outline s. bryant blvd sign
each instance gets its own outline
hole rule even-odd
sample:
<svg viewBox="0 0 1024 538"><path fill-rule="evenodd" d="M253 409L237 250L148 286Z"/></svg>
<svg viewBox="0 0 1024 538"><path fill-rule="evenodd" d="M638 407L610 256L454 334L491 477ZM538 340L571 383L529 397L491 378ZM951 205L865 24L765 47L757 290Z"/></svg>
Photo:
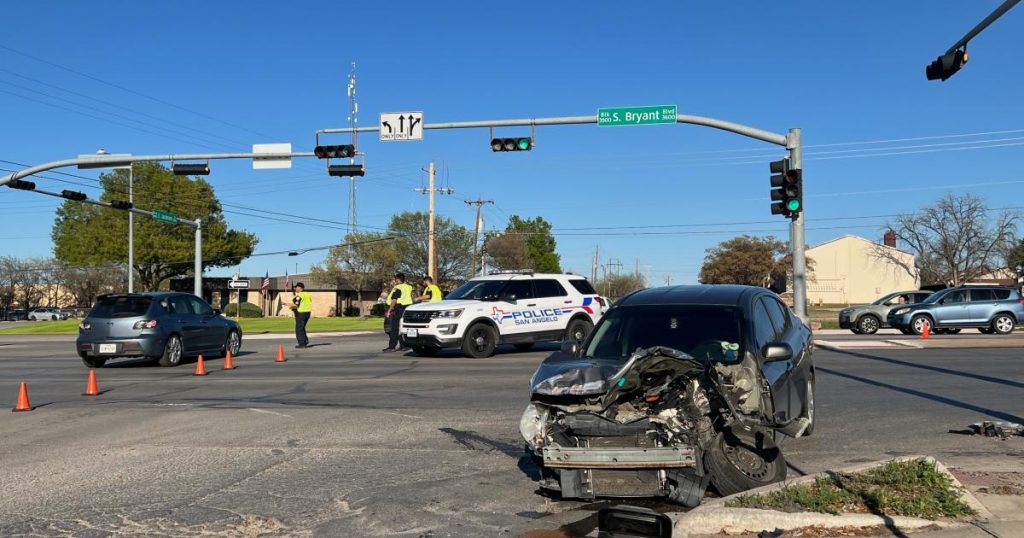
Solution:
<svg viewBox="0 0 1024 538"><path fill-rule="evenodd" d="M676 105L661 105L657 106L622 107L612 108L599 108L597 114L598 126L620 126L635 125L668 124L676 123L677 109Z"/></svg>

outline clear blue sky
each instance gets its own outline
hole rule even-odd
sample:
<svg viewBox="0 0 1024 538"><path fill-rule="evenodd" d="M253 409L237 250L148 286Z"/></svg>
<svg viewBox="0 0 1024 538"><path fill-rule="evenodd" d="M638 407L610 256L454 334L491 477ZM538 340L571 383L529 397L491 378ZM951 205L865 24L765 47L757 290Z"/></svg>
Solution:
<svg viewBox="0 0 1024 538"><path fill-rule="evenodd" d="M13 2L5 6L0 53L0 159L33 164L96 151L147 153L247 150L252 142L286 142L309 150L317 128L345 126L348 107L345 88L350 61L358 62L359 124L375 125L379 112L422 109L428 122L593 114L599 106L676 103L680 112L722 118L778 132L803 127L808 241L813 244L847 233L880 238L886 215L915 209L957 186L987 196L994 207L1023 205L1024 110L1022 106L1024 7L1012 10L971 44L969 66L945 83L925 81L924 66L1000 3L987 0L974 2L642 2L208 2ZM358 190L359 225L384 226L393 211L426 209L427 198L412 191L425 181L421 168L434 158L456 195L439 198L439 212L471 228L474 211L462 201L480 195L498 202L484 209L485 226L503 228L508 215L543 216L553 223L564 268L589 275L593 248L631 268L637 261L653 282L694 282L706 248L741 232L786 236L786 221L769 215L767 162L783 156L781 148L695 126L603 128L591 125L539 128L534 151L492 154L486 130L427 132L424 142L380 142L372 135L360 138L369 169ZM248 162L214 163L210 179L223 202L344 222L347 212L347 183L327 177L312 159L286 172L253 171ZM50 255L49 232L58 200L4 188L0 193L0 251L16 255ZM259 234L258 251L274 251L339 242L344 230L276 222L228 213L230 224ZM303 270L322 259L322 252L298 256L256 257L242 264L244 274ZM125 91L62 69L59 65L133 91ZM39 178L40 188L66 188L61 183ZM938 137L857 145L851 143Z"/></svg>

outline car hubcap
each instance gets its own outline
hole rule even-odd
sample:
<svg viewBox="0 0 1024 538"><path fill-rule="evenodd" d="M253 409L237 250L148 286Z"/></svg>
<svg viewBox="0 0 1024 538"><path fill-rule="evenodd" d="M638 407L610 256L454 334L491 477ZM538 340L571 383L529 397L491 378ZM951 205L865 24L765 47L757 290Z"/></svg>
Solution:
<svg viewBox="0 0 1024 538"><path fill-rule="evenodd" d="M169 348L169 359L172 364L175 364L180 361L181 349L180 341L176 338L171 340L168 344Z"/></svg>
<svg viewBox="0 0 1024 538"><path fill-rule="evenodd" d="M478 350L483 350L487 346L488 340L485 333L481 332L477 332L474 336L474 342Z"/></svg>
<svg viewBox="0 0 1024 538"><path fill-rule="evenodd" d="M863 332L874 332L877 328L878 323L873 317L869 317L864 319L861 323Z"/></svg>
<svg viewBox="0 0 1024 538"><path fill-rule="evenodd" d="M727 445L724 452L734 467L746 476L758 481L765 481L771 475L769 467L771 466L760 457L749 449L744 446L733 447Z"/></svg>
<svg viewBox="0 0 1024 538"><path fill-rule="evenodd" d="M914 326L915 330L920 333L924 331L925 322L923 319L919 319L915 322Z"/></svg>
<svg viewBox="0 0 1024 538"><path fill-rule="evenodd" d="M232 332L229 338L229 348L232 354L237 354L239 349L239 339L237 334Z"/></svg>
<svg viewBox="0 0 1024 538"><path fill-rule="evenodd" d="M807 383L807 417L809 424L813 424L814 418L814 389L813 384L809 380Z"/></svg>
<svg viewBox="0 0 1024 538"><path fill-rule="evenodd" d="M1005 317L1000 317L996 323L997 328L1002 332L1009 332L1012 327L1011 323L1009 319Z"/></svg>

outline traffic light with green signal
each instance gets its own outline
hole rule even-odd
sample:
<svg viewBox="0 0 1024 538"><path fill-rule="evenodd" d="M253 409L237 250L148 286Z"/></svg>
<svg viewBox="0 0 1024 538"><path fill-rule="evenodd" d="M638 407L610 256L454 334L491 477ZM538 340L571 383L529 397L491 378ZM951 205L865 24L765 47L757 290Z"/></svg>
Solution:
<svg viewBox="0 0 1024 538"><path fill-rule="evenodd" d="M533 145L533 140L528 137L518 137L516 138L493 138L491 141L491 148L493 152L516 151L528 151L532 149Z"/></svg>
<svg viewBox="0 0 1024 538"><path fill-rule="evenodd" d="M787 218L795 218L803 211L802 170L790 168L788 158L770 163L771 204L771 215L782 215Z"/></svg>
<svg viewBox="0 0 1024 538"><path fill-rule="evenodd" d="M349 158L354 157L356 150L355 146L351 144L345 145L315 146L314 153L316 157L321 159L340 158Z"/></svg>

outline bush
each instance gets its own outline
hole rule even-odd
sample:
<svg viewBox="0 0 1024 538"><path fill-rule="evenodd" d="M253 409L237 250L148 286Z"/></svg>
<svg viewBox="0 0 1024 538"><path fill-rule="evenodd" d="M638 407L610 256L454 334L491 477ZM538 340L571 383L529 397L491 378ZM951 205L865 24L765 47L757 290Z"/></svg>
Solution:
<svg viewBox="0 0 1024 538"><path fill-rule="evenodd" d="M346 307L343 311L343 316L348 317L358 317L360 314L360 309L357 307Z"/></svg>
<svg viewBox="0 0 1024 538"><path fill-rule="evenodd" d="M384 316L388 308L385 303L375 303L371 309L370 315L373 316L380 316L380 317Z"/></svg>
<svg viewBox="0 0 1024 538"><path fill-rule="evenodd" d="M241 304L241 317L246 318L258 318L263 317L263 313L260 307L251 303L246 302ZM224 308L223 313L229 317L235 317L237 310L237 303L230 303Z"/></svg>

